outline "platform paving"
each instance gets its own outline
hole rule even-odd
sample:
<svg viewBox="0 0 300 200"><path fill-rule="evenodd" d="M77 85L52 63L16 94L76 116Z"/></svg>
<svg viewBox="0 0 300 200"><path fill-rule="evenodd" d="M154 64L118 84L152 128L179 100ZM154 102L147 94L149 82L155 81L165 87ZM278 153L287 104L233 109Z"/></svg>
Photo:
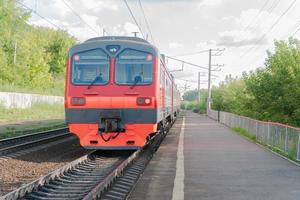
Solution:
<svg viewBox="0 0 300 200"><path fill-rule="evenodd" d="M183 140L184 162L184 179L183 183L184 199L235 200L281 200L300 199L300 168L292 163L272 153L249 141L222 125L206 117L191 112L187 112L184 117L185 121ZM175 180L176 174L180 173L180 169L176 169L178 144L180 130L182 119L178 120L149 165L131 195L131 199L177 199L173 195L174 181L180 181L180 179Z"/></svg>

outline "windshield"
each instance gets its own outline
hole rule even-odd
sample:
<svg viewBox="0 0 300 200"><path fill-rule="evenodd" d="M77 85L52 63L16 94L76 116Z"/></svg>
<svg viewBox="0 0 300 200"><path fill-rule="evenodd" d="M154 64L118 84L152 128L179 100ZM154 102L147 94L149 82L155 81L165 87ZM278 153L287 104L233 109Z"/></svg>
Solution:
<svg viewBox="0 0 300 200"><path fill-rule="evenodd" d="M75 54L73 58L72 83L79 85L88 85L92 83L94 85L103 85L108 83L109 79L109 59L107 55L101 50L99 49L94 49L96 50L92 50Z"/></svg>
<svg viewBox="0 0 300 200"><path fill-rule="evenodd" d="M124 51L119 55L118 56L116 61L115 80L117 84L132 85L143 85L150 84L152 83L153 65L153 59L152 54L147 53L129 49L128 49Z"/></svg>

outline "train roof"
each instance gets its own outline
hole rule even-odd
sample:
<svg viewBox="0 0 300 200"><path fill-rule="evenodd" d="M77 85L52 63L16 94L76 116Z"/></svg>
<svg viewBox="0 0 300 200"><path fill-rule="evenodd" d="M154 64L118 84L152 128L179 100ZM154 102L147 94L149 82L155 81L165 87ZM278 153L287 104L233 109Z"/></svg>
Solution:
<svg viewBox="0 0 300 200"><path fill-rule="evenodd" d="M82 43L75 45L74 46L70 48L69 53L70 56L78 52L86 51L91 49L95 49L99 48L106 52L106 53L110 55L115 56L120 52L127 48L151 53L156 56L160 55L158 49L147 41L141 38L134 37L118 36L106 36L104 37L98 37L89 39ZM109 52L107 48L111 46L118 46L119 50L116 54L111 54L111 52Z"/></svg>
<svg viewBox="0 0 300 200"><path fill-rule="evenodd" d="M103 41L121 41L119 40L129 41L140 42L150 44L147 40L140 38L136 37L122 36L105 36L101 37L97 37L86 40L85 42Z"/></svg>

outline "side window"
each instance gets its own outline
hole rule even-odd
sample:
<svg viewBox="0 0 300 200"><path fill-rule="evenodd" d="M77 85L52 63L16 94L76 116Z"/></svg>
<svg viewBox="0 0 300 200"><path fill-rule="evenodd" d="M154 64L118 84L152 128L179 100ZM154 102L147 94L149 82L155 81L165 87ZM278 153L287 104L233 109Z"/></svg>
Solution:
<svg viewBox="0 0 300 200"><path fill-rule="evenodd" d="M160 87L163 88L164 80L164 73L162 63L160 66Z"/></svg>

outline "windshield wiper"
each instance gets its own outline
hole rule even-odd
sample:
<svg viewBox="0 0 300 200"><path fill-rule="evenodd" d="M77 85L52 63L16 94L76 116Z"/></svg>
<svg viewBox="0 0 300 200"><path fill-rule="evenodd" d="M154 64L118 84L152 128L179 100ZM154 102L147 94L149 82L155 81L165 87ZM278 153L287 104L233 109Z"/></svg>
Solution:
<svg viewBox="0 0 300 200"><path fill-rule="evenodd" d="M141 76L136 76L134 80L134 84L129 88L132 89L136 86L138 82L141 82Z"/></svg>
<svg viewBox="0 0 300 200"><path fill-rule="evenodd" d="M101 78L102 74L98 74L100 75L97 75L93 81L88 85L87 89L90 89L98 80L102 80L102 76Z"/></svg>

